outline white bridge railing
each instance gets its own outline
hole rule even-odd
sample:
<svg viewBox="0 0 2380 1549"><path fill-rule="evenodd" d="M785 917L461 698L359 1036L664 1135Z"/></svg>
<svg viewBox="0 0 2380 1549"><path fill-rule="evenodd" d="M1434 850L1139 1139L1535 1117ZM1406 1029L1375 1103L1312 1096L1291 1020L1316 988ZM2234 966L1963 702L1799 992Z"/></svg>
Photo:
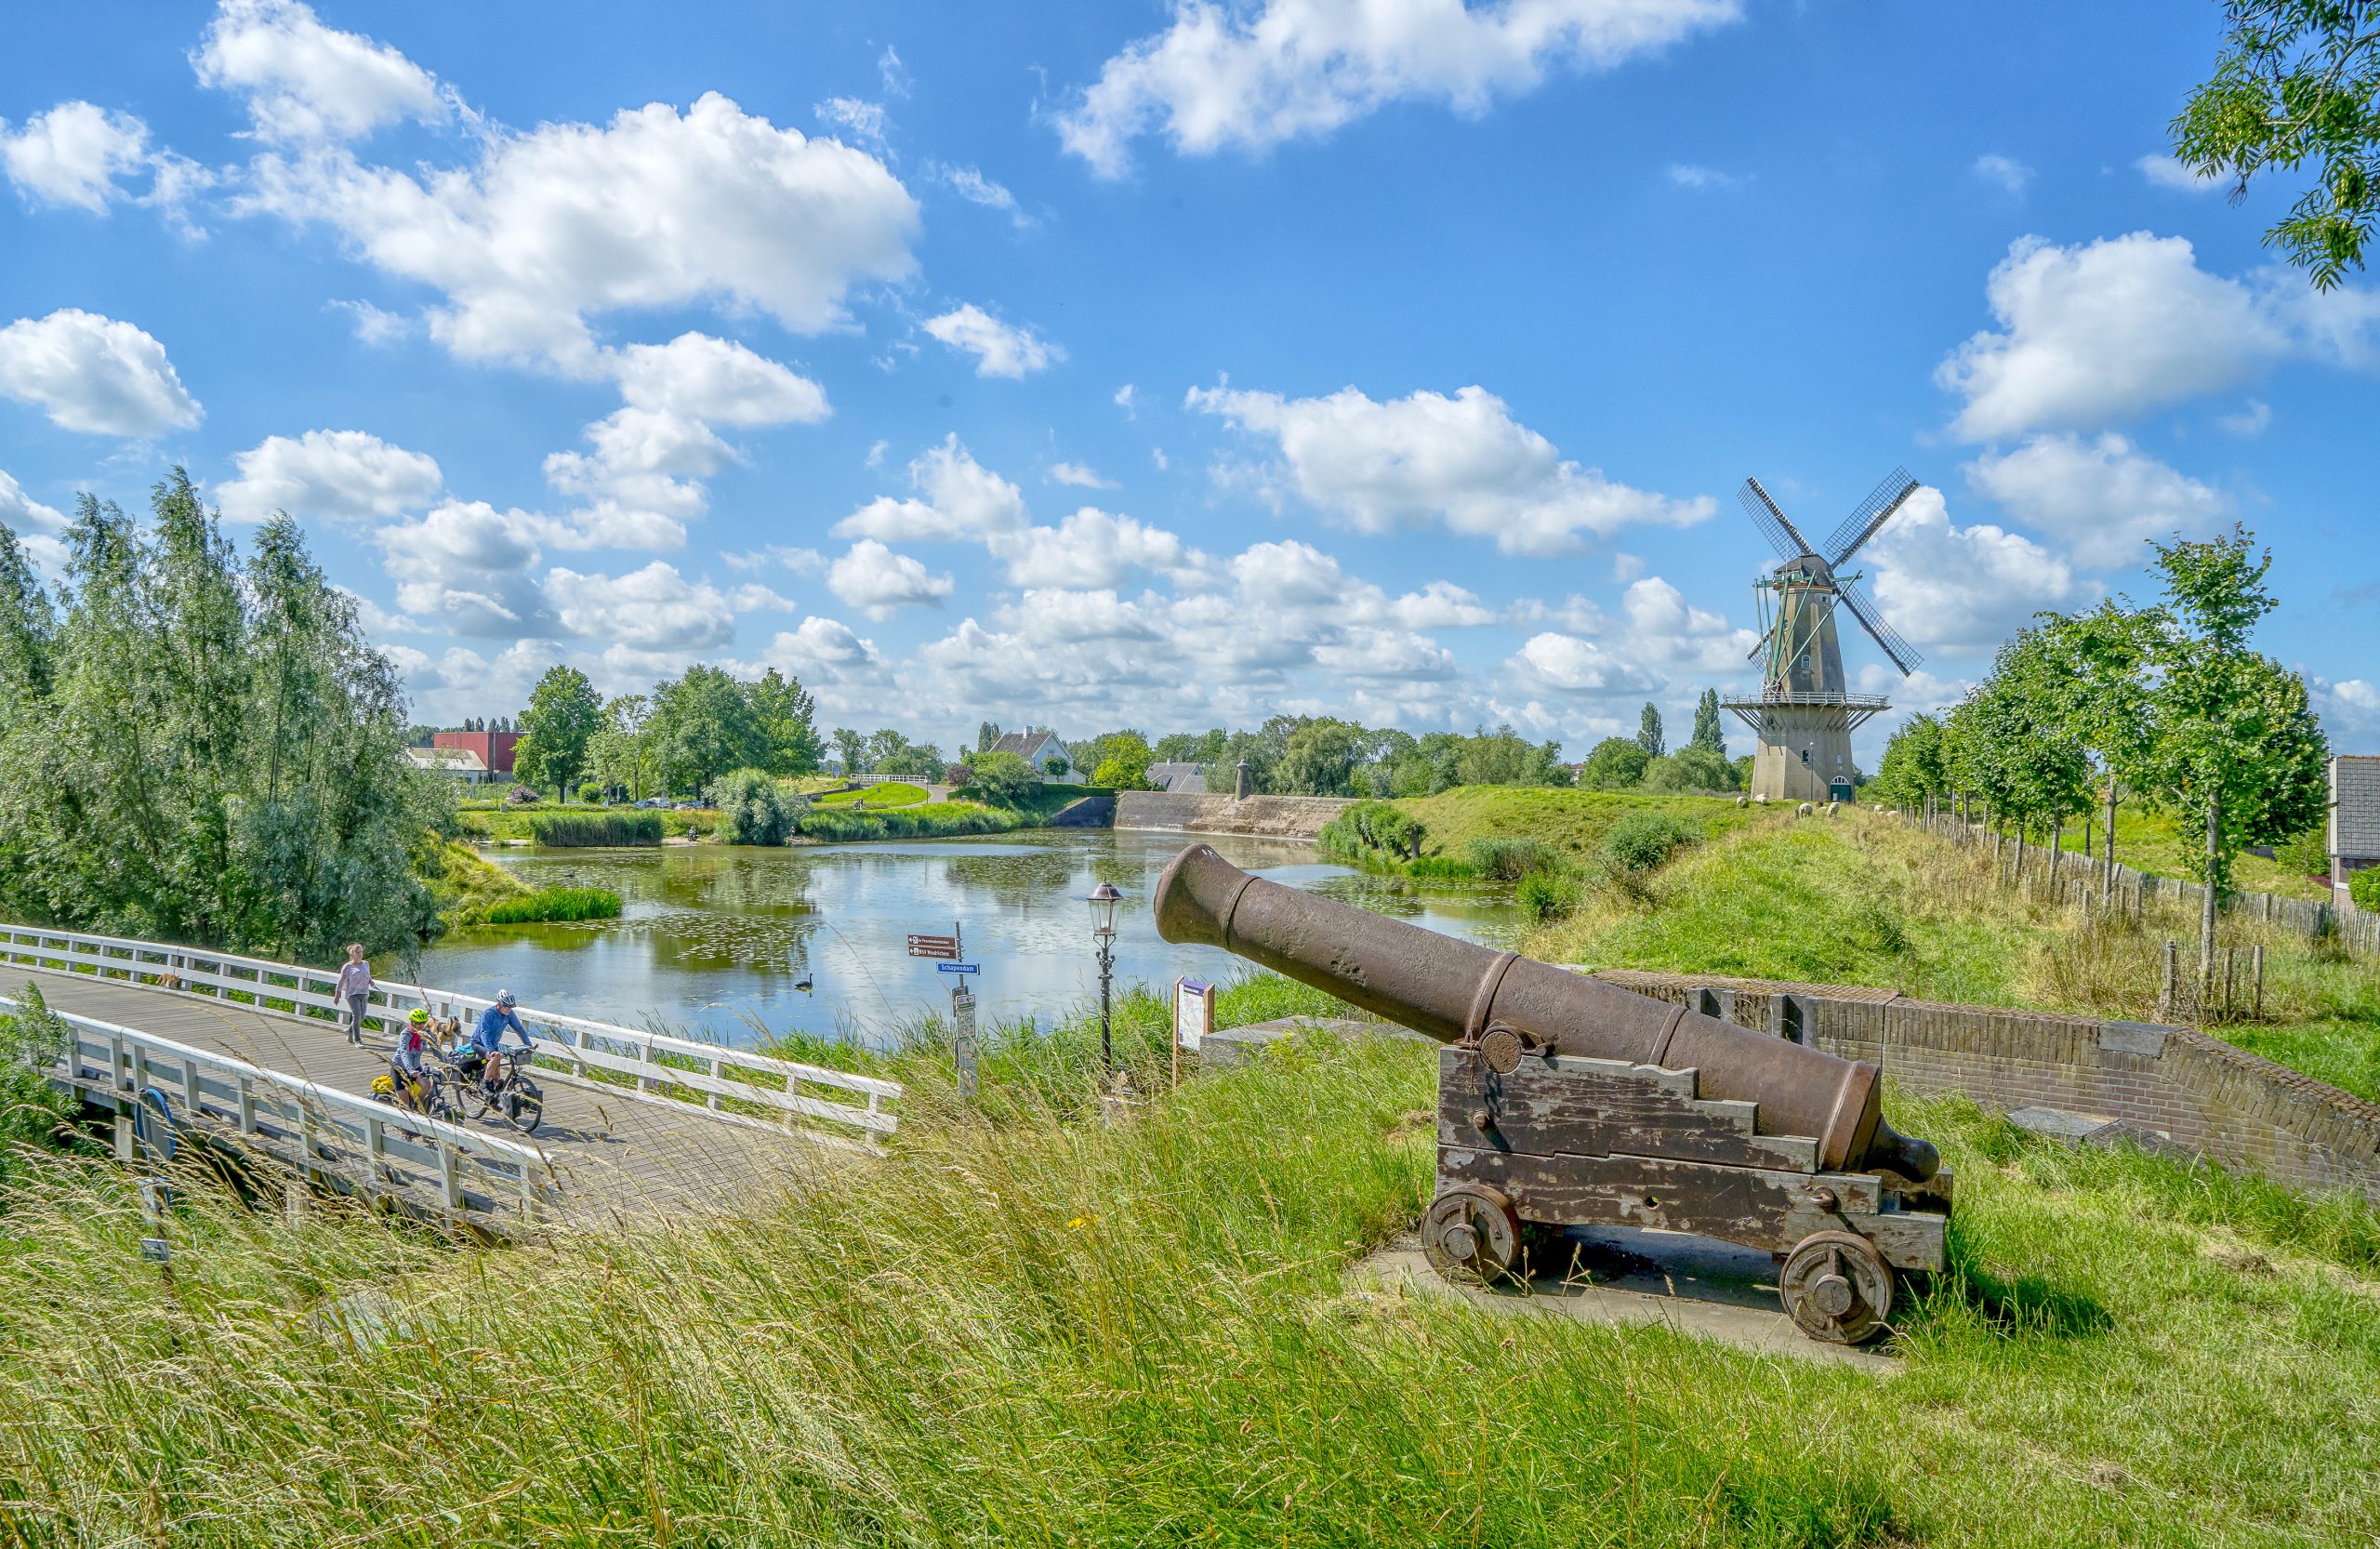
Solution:
<svg viewBox="0 0 2380 1549"><path fill-rule="evenodd" d="M73 1034L53 1071L78 1087L105 1092L160 1120L210 1119L263 1141L279 1142L301 1166L347 1163L371 1172L371 1183L392 1182L426 1189L456 1211L485 1202L532 1221L556 1186L553 1170L544 1153L531 1145L398 1110L384 1104L218 1053L80 1014L51 1011ZM170 1112L155 1113L149 1092L165 1097ZM0 1009L23 1010L21 1002L0 995Z"/></svg>
<svg viewBox="0 0 2380 1549"><path fill-rule="evenodd" d="M897 1129L898 1118L885 1106L905 1092L897 1082L523 1006L517 1009L537 1054L541 1074L733 1122L782 1127L795 1119L850 1126L873 1142ZM46 928L0 924L0 961L231 1000L305 1020L335 1023L345 1012L336 997L336 973L211 950ZM460 1016L467 1025L492 1002L482 996L381 981L367 1002L366 1024L388 1031L417 1004L440 1017Z"/></svg>

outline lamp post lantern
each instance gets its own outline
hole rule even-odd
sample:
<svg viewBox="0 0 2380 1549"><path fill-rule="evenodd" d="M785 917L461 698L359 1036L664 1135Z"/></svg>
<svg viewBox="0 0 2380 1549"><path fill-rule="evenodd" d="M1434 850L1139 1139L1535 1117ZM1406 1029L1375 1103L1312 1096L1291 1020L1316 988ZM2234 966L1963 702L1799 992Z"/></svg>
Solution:
<svg viewBox="0 0 2380 1549"><path fill-rule="evenodd" d="M1100 981L1100 1009L1104 1069L1113 1070L1111 994L1117 908L1124 896L1112 883L1102 881L1087 898L1092 918Z"/></svg>

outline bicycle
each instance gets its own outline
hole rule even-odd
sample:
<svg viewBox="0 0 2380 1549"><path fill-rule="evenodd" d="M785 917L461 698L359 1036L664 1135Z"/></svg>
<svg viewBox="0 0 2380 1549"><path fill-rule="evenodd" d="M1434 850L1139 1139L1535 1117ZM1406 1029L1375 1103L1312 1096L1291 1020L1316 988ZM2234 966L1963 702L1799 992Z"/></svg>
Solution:
<svg viewBox="0 0 2380 1549"><path fill-rule="evenodd" d="M374 1079L371 1091L376 1100L436 1121L462 1124L464 1114L448 1083L444 1058L432 1051L417 1079L410 1081L401 1080L394 1068Z"/></svg>
<svg viewBox="0 0 2380 1549"><path fill-rule="evenodd" d="M488 1067L479 1079L466 1082L465 1105L471 1118L480 1119L493 1111L521 1132L534 1132L542 1119L542 1091L527 1073L535 1055L529 1048L506 1048L488 1054Z"/></svg>

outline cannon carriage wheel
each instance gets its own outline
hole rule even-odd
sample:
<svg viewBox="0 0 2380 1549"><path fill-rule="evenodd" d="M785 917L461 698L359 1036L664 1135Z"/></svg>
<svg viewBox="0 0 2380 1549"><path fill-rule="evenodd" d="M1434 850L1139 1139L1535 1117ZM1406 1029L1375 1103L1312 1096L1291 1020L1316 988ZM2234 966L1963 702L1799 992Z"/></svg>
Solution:
<svg viewBox="0 0 2380 1549"><path fill-rule="evenodd" d="M1425 1211L1420 1227L1424 1252L1434 1268L1449 1280L1492 1282L1515 1270L1522 1257L1523 1229L1515 1210L1501 1192L1483 1185L1463 1183L1445 1188Z"/></svg>
<svg viewBox="0 0 2380 1549"><path fill-rule="evenodd" d="M1895 1274L1870 1239L1849 1231L1820 1231L1805 1238L1787 1253L1778 1280L1781 1301L1795 1325L1809 1337L1827 1342L1858 1345L1884 1331L1894 1292Z"/></svg>

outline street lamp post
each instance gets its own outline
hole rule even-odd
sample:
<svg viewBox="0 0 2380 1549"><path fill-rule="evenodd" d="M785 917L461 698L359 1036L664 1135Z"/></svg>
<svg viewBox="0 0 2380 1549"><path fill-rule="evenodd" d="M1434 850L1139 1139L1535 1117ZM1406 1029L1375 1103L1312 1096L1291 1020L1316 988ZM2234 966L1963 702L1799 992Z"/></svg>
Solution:
<svg viewBox="0 0 2380 1549"><path fill-rule="evenodd" d="M1100 982L1100 1009L1104 1071L1113 1071L1111 994L1117 907L1124 896L1112 883L1102 881L1087 898L1091 911Z"/></svg>

